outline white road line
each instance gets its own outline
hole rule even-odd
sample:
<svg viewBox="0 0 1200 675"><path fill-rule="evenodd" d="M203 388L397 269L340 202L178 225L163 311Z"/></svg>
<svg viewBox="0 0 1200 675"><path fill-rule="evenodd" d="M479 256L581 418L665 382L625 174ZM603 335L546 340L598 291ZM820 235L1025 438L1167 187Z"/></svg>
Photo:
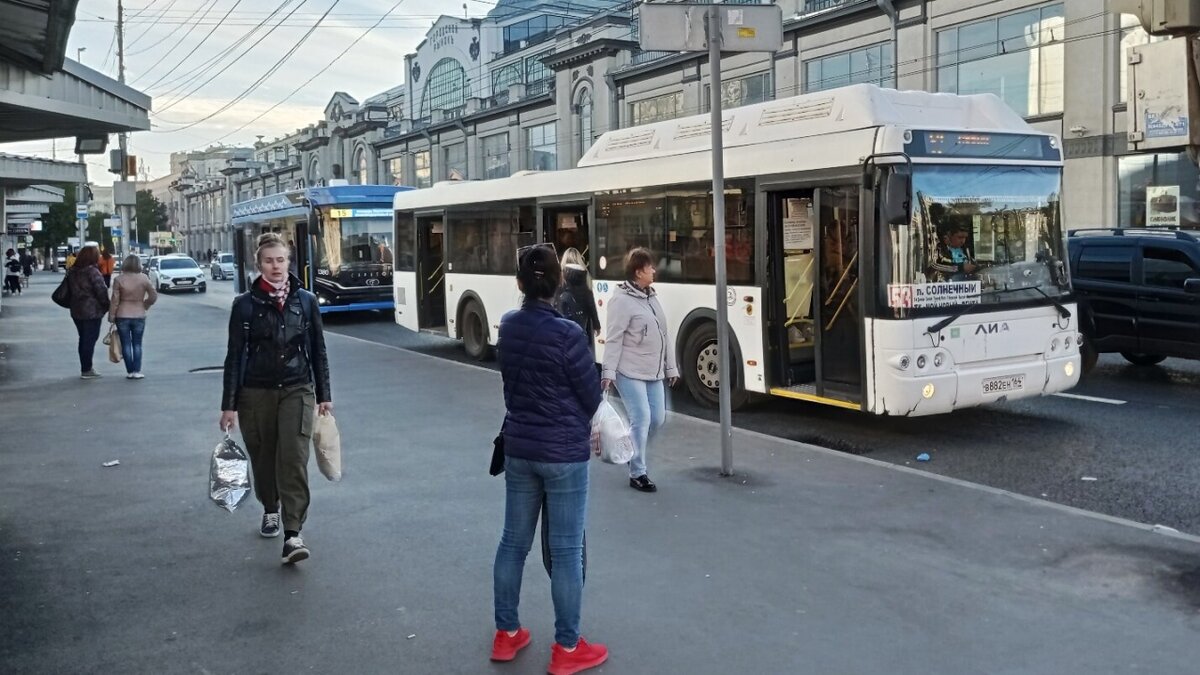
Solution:
<svg viewBox="0 0 1200 675"><path fill-rule="evenodd" d="M1057 393L1052 395L1054 396L1091 402L1102 403L1112 405L1123 405L1127 403L1127 401L1121 400L1066 393Z"/></svg>

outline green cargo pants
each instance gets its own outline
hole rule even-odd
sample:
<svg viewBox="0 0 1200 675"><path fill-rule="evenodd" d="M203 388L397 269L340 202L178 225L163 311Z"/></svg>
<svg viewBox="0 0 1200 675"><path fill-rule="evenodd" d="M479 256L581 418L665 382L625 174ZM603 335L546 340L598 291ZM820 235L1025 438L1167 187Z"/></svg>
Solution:
<svg viewBox="0 0 1200 675"><path fill-rule="evenodd" d="M305 521L310 500L307 470L314 418L315 396L312 383L278 388L241 388L238 398L238 419L251 461L255 494L267 512L274 512L281 506L284 531L300 531Z"/></svg>

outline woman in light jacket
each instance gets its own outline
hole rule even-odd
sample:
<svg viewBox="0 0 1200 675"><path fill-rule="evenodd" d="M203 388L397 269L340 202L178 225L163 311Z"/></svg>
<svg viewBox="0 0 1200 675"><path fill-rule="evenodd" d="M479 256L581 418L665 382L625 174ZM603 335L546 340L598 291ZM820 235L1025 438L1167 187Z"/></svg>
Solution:
<svg viewBox="0 0 1200 675"><path fill-rule="evenodd" d="M665 421L665 382L672 387L679 380L674 348L668 336L665 314L652 286L656 272L650 252L643 248L635 248L627 254L625 264L626 282L619 285L608 303L602 376L602 388L606 389L614 383L625 405L636 446L635 454L629 465L631 487L643 492L654 492L657 488L648 476L646 459L648 442Z"/></svg>
<svg viewBox="0 0 1200 675"><path fill-rule="evenodd" d="M127 379L143 379L142 368L142 345L147 310L157 301L157 292L147 276L142 273L140 259L135 255L128 255L123 262L121 273L113 283L109 314L109 323L115 323L120 336L122 353L127 372Z"/></svg>

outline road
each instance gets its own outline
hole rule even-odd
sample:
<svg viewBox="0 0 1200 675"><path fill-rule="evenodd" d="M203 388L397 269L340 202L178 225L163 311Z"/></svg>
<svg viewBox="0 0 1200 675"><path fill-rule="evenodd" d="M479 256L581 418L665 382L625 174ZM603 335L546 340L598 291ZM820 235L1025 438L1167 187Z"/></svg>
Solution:
<svg viewBox="0 0 1200 675"><path fill-rule="evenodd" d="M1098 366L1071 394L992 405L932 418L884 418L785 399L774 399L733 416L737 427L928 471L1096 512L1200 534L1200 436L1195 431L1200 414L1200 363L1171 359L1156 367L1134 367L1116 355L1103 355ZM468 360L457 341L402 330L381 313L326 316L326 329L352 337L460 361ZM228 307L232 297L231 282L209 281L209 293L173 295L162 302ZM670 408L679 413L716 421L716 411L698 406L682 390L673 392ZM931 462L916 462L919 453L929 453Z"/></svg>

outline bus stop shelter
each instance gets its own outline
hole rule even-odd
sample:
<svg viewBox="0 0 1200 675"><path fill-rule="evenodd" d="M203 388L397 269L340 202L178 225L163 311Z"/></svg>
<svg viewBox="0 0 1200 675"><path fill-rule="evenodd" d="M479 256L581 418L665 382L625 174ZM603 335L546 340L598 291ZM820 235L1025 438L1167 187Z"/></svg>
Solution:
<svg viewBox="0 0 1200 675"><path fill-rule="evenodd" d="M56 138L75 137L77 149L99 154L105 150L110 134L149 130L150 97L64 56L78 0L0 0L0 88L0 144ZM54 201L55 185L87 183L86 164L4 154L0 154L0 220L5 226L0 232L0 253L18 242L41 209L62 200L61 190Z"/></svg>

